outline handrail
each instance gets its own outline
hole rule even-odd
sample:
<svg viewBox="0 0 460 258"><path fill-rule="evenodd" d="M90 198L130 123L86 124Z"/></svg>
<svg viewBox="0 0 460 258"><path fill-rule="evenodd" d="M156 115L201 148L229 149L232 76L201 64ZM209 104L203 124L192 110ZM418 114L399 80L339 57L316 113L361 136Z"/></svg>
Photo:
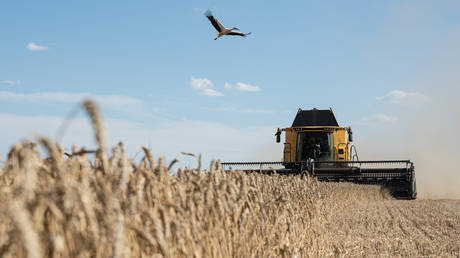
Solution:
<svg viewBox="0 0 460 258"><path fill-rule="evenodd" d="M352 160L353 162L355 157L356 157L356 161L359 161L359 156L358 158L357 150L355 145L351 145L350 148L350 155L352 155ZM354 156L353 154L353 148L355 152Z"/></svg>

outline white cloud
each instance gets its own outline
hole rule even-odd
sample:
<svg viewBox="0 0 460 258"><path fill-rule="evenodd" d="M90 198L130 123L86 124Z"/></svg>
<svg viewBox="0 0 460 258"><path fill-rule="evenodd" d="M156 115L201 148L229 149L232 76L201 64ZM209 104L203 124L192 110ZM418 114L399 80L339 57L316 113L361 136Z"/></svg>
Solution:
<svg viewBox="0 0 460 258"><path fill-rule="evenodd" d="M372 114L374 115L364 117L363 120L363 121L368 122L372 122L385 123L397 121L398 119L397 117L391 116L384 114Z"/></svg>
<svg viewBox="0 0 460 258"><path fill-rule="evenodd" d="M228 83L225 83L224 88L232 90L242 91L251 92L256 92L261 91L261 88L259 86L247 84L239 82L238 82L234 85L232 85Z"/></svg>
<svg viewBox="0 0 460 258"><path fill-rule="evenodd" d="M20 81L18 80L15 81L11 80L5 80L1 81L2 83L12 85L19 85L20 83Z"/></svg>
<svg viewBox="0 0 460 258"><path fill-rule="evenodd" d="M203 96L216 97L220 96L224 96L224 94L218 91L211 89L206 89L202 90L199 94Z"/></svg>
<svg viewBox="0 0 460 258"><path fill-rule="evenodd" d="M191 77L189 84L195 90L201 90L208 89L213 87L213 84L209 79L205 78L197 78Z"/></svg>
<svg viewBox="0 0 460 258"><path fill-rule="evenodd" d="M193 89L199 91L199 95L206 96L214 97L219 96L225 96L223 93L213 89L214 85L211 80L210 80L206 78L199 78L191 77L189 83L188 83L191 87ZM257 92L261 90L262 89L258 86L257 86L239 82L234 85L227 83L224 84L224 88L231 90L250 92Z"/></svg>
<svg viewBox="0 0 460 258"><path fill-rule="evenodd" d="M170 160L177 157L183 162L187 160L179 152L203 153L205 168L209 163L210 159L221 159L227 161L248 161L256 158L253 149L261 149L265 152L272 148L277 162L282 156L282 144L275 144L273 137L274 127L259 127L237 128L218 123L197 121L184 121L164 122L153 127L127 120L115 119L105 119L108 138L108 147L114 146L120 141L124 142L130 156L133 157L140 145L151 147L156 158L163 154ZM0 113L0 121L9 121L0 127L0 156L3 160L9 148L15 143L26 137L30 139L37 135L44 135L53 138L64 119L63 117L51 116L35 116ZM61 141L65 150L69 150L74 143L79 147L84 146L88 149L95 149L94 133L88 119L78 117L72 120ZM190 165L188 163L180 163L184 166ZM196 162L191 165L196 166Z"/></svg>
<svg viewBox="0 0 460 258"><path fill-rule="evenodd" d="M43 102L48 103L52 102L57 103L77 103L82 101L83 99L88 98L93 99L103 107L113 109L124 111L122 110L128 109L131 111L134 109L140 109L142 105L142 101L139 99L131 97L119 95L93 95L86 93L76 93L54 92L30 93L18 93L6 91L0 91L0 100L10 102L32 102L37 103Z"/></svg>
<svg viewBox="0 0 460 258"><path fill-rule="evenodd" d="M413 103L424 103L428 101L429 101L429 97L426 96L421 93L417 92L406 92L399 90L393 90L383 96L377 97L377 100L396 104Z"/></svg>
<svg viewBox="0 0 460 258"><path fill-rule="evenodd" d="M212 89L214 85L213 85L212 81L206 78L197 78L191 77L190 80L189 84L192 88L193 89L199 91L199 95L213 97L224 96L224 94L220 92L213 89Z"/></svg>
<svg viewBox="0 0 460 258"><path fill-rule="evenodd" d="M31 42L26 45L26 49L30 50L31 51L41 51L48 50L48 46L42 46L35 44L37 43Z"/></svg>

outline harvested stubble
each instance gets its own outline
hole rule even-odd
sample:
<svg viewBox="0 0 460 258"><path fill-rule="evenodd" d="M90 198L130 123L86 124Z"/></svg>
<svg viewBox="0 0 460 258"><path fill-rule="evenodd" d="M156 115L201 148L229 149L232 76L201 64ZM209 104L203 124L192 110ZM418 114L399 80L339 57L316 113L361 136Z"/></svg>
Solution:
<svg viewBox="0 0 460 258"><path fill-rule="evenodd" d="M179 169L173 173L161 157L156 163L149 149L143 148L144 156L138 164L128 158L121 142L107 157L100 113L93 103L86 102L85 106L92 119L99 147L95 159L89 159L83 150L72 150L79 155L64 155L63 149L58 144L46 139L39 139L37 143L25 142L14 146L9 153L7 163L0 171L0 257L150 257L155 256L178 257L306 257L356 255L380 255L385 248L385 238L371 243L350 238L347 233L372 239L372 232L352 231L365 225L374 229L383 225L378 223L378 210L368 218L360 203L374 204L391 202L391 198L377 187L342 184L323 184L309 177L271 176L238 172L225 172L219 168L219 162L212 162L210 170L204 171L199 168ZM459 255L455 243L460 227L455 212L453 220L445 222L452 228L444 230L452 240L437 253L431 249L416 247L425 242L415 242L417 246L410 249L392 246L383 255ZM37 148L41 144L49 153L48 157L42 158ZM386 216L388 222L395 218Z"/></svg>

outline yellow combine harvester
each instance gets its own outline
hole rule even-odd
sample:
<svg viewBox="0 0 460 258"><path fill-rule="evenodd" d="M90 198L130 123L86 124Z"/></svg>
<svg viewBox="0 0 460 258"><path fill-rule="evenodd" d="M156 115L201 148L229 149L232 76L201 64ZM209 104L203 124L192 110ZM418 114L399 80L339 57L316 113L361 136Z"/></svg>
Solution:
<svg viewBox="0 0 460 258"><path fill-rule="evenodd" d="M309 174L321 181L351 182L381 185L386 188L395 196L415 199L417 195L414 164L409 160L395 160L363 161L359 160L356 148L352 143L353 139L351 127L346 128L339 126L332 110L303 110L299 109L291 127L280 129L275 133L277 143L281 142L281 132L285 132L285 142L282 162L222 162L223 167L230 169L268 173L275 172L279 174Z"/></svg>

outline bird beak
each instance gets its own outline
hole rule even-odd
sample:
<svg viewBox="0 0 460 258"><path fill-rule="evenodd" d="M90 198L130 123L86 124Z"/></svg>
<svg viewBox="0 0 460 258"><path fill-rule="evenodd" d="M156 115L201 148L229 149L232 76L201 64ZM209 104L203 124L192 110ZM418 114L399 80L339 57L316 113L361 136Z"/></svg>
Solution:
<svg viewBox="0 0 460 258"><path fill-rule="evenodd" d="M235 28L233 29L238 30L240 29L235 27Z"/></svg>

